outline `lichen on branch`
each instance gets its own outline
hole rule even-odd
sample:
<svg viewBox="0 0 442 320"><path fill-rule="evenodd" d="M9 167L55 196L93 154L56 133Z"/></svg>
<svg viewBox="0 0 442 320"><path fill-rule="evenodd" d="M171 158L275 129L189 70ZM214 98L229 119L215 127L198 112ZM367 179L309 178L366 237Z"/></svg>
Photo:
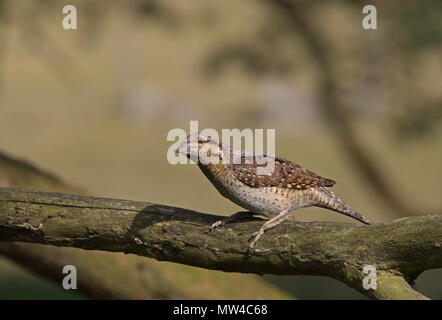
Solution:
<svg viewBox="0 0 442 320"><path fill-rule="evenodd" d="M247 254L248 238L263 222L256 219L235 223L211 232L209 226L221 217L179 208L143 202L30 191L21 189L0 188L0 241L21 241L98 250L131 253L152 258L205 268L233 272L288 275L318 275L331 277L341 281L370 297L377 298L426 298L409 287L407 281L411 282L424 270L442 267L442 215L437 215L405 218L368 226L358 224L325 222L300 222L290 221L267 232L258 245L253 255ZM364 290L362 281L365 276L362 270L365 265L374 265L380 277L377 290Z"/></svg>

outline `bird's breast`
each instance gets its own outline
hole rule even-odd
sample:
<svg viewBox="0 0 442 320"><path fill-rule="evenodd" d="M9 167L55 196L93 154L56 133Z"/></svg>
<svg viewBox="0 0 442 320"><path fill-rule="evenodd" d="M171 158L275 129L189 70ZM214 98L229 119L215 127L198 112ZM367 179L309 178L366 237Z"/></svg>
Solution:
<svg viewBox="0 0 442 320"><path fill-rule="evenodd" d="M222 195L238 205L248 210L268 217L272 217L284 210L291 210L308 205L308 199L302 190L289 189L276 187L263 187L257 188L246 185L236 178L226 165L209 165L207 166L200 166L201 170Z"/></svg>

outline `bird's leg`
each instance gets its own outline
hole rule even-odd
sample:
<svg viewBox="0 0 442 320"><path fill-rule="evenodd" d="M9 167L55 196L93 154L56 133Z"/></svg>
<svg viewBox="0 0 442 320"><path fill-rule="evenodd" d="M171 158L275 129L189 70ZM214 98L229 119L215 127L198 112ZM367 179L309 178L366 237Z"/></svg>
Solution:
<svg viewBox="0 0 442 320"><path fill-rule="evenodd" d="M252 212L246 211L242 211L234 214L216 222L211 226L211 230L218 227L223 226L227 223L230 223L234 221L248 218L252 218L255 214Z"/></svg>
<svg viewBox="0 0 442 320"><path fill-rule="evenodd" d="M255 245L264 233L266 231L278 225L284 221L289 217L289 212L288 210L284 210L276 216L264 223L260 230L252 234L251 238L255 237L254 238L253 240L249 245L249 251L252 255L253 254L254 248Z"/></svg>

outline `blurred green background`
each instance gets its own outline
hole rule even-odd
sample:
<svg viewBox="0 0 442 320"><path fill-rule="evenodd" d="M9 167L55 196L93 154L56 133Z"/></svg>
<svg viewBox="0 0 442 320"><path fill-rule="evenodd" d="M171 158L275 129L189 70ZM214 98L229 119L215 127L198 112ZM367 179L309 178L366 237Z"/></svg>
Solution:
<svg viewBox="0 0 442 320"><path fill-rule="evenodd" d="M364 30L361 25L363 1L298 1L294 13L285 7L286 1L244 0L140 1L70 1L78 10L78 30L63 30L63 1L0 0L0 152L29 161L96 195L153 202L224 215L232 214L238 207L220 196L195 166L170 165L165 157L171 143L166 140L167 132L175 127L189 131L189 120L198 120L201 128L276 128L276 153L338 182L333 191L370 219L379 222L413 214L440 214L442 206L441 126L442 110L442 1L372 1L378 12L378 30ZM88 298L82 294L63 291L60 284L26 271L26 265L19 266L2 257L0 261L0 298ZM264 278L297 298L325 299L364 298L361 294L334 280L316 277L287 277L265 276ZM431 298L442 299L442 269L424 273L417 281L416 288ZM303 221L324 220L350 222L349 218L318 208L307 208L294 212L295 218ZM374 176L355 155L360 152L375 169ZM377 175L382 178L381 184L376 182Z"/></svg>

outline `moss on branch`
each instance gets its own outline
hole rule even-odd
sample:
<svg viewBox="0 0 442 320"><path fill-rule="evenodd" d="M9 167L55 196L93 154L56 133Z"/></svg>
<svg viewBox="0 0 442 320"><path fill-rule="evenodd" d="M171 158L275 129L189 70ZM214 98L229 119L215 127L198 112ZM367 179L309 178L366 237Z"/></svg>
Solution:
<svg viewBox="0 0 442 320"><path fill-rule="evenodd" d="M0 241L21 241L108 251L131 253L152 258L205 268L234 272L295 275L319 275L332 277L345 283L370 297L379 298L396 298L396 290L387 291L383 286L390 286L392 277L411 281L425 270L442 267L442 215L437 215L405 218L369 226L356 224L324 222L287 222L268 232L258 244L255 254L251 256L246 253L250 235L260 227L263 222L254 220L230 224L228 227L209 232L209 226L221 217L168 206L124 200L77 196L68 194L36 192L19 189L2 188L0 192ZM365 265L374 265L380 275L392 275L382 278L376 291L362 289L362 279L366 276L361 272ZM395 281L400 290L414 292L406 281ZM424 297L416 293L407 297Z"/></svg>

